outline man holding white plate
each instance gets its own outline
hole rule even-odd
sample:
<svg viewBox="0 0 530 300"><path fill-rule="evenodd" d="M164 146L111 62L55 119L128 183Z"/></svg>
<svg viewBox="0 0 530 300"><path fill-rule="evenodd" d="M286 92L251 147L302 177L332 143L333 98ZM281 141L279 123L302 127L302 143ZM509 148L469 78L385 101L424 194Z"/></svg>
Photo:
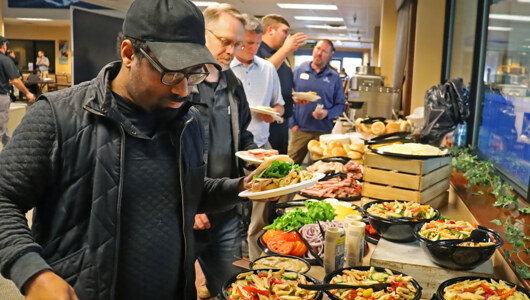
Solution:
<svg viewBox="0 0 530 300"><path fill-rule="evenodd" d="M268 141L269 135L269 124L279 119L284 112L284 102L281 92L279 77L273 64L261 58L256 56L258 50L262 40L263 29L258 19L247 14L242 14L246 22L245 29L245 33L241 49L236 53L235 58L231 64L231 69L242 82L249 105L252 111L252 120L247 129L253 133L255 143L260 148L271 149L271 145Z"/></svg>
<svg viewBox="0 0 530 300"><path fill-rule="evenodd" d="M341 80L338 72L333 69L329 66L329 61L332 59L335 49L331 41L326 39L318 41L313 50L313 61L304 63L295 69L293 77L295 92L314 92L322 98L314 102L303 101L303 103L297 103L294 107L294 113L290 120L291 136L288 148L288 154L297 164L301 164L308 151L307 146L308 142L313 139L318 139L320 135L331 132L333 127L333 120L344 112L345 108L345 98Z"/></svg>

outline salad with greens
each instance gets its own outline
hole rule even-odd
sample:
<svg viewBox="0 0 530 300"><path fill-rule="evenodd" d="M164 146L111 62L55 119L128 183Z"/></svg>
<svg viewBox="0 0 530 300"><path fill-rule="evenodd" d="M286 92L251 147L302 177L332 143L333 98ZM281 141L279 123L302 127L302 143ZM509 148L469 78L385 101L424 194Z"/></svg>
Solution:
<svg viewBox="0 0 530 300"><path fill-rule="evenodd" d="M336 215L335 210L330 203L322 201L305 201L304 204L308 211L304 211L299 207L275 219L273 223L263 228L265 230L271 229L287 231L296 230L307 224L315 223L318 221L332 221Z"/></svg>

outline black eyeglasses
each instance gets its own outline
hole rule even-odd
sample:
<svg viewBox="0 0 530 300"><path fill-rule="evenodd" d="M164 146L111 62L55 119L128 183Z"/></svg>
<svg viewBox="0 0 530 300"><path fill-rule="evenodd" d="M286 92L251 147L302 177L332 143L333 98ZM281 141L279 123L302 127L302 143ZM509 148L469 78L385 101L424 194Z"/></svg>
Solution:
<svg viewBox="0 0 530 300"><path fill-rule="evenodd" d="M174 71L168 71L161 65L152 58L150 56L143 48L140 48L140 51L157 71L161 73L161 82L165 85L171 86L180 83L186 77L188 85L195 85L200 83L204 81L208 77L209 73L203 65L202 70L204 71L194 71L190 72Z"/></svg>
<svg viewBox="0 0 530 300"><path fill-rule="evenodd" d="M222 47L226 48L233 45L234 49L244 49L244 44L243 46L242 42L237 42L217 35L212 31L208 29L205 29L209 32L218 40L221 42Z"/></svg>

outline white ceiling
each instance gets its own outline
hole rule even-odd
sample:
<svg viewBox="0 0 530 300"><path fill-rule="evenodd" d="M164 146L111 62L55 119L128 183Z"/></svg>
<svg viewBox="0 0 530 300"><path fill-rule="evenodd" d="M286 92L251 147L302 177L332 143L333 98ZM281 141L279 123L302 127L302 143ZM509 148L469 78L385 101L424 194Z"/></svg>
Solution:
<svg viewBox="0 0 530 300"><path fill-rule="evenodd" d="M323 1L311 0L218 0L216 1L230 3L242 12L252 14L259 17L267 14L274 13L284 16L289 22L293 32L303 32L308 35L310 39L328 38L334 41L341 40L337 43L338 48L371 49L374 41L374 28L380 25L382 0L329 0ZM339 10L315 10L283 9L278 7L276 3L299 3L322 4L335 4ZM126 11L132 0L82 0L85 2L115 9L121 11ZM295 16L338 17L343 18L343 22L303 21L295 20ZM308 25L321 25L346 26L346 29L337 30L335 29L313 29L306 27ZM6 16L4 3L4 21L9 24L28 23L27 21L19 21L10 16ZM64 24L64 20L58 20L54 17L52 22L40 22L37 24L56 26L60 26ZM43 10L39 15L45 15L47 10ZM20 10L16 15L19 16L25 9ZM30 17L37 17L33 12Z"/></svg>

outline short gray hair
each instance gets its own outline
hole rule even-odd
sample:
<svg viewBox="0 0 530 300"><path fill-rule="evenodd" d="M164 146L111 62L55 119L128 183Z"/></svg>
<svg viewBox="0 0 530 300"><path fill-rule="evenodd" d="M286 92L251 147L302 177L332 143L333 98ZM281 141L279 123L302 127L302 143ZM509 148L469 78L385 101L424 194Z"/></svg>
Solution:
<svg viewBox="0 0 530 300"><path fill-rule="evenodd" d="M242 15L245 20L245 30L251 31L257 34L263 34L263 28L259 20L255 17L251 15L244 13L246 14L242 14Z"/></svg>
<svg viewBox="0 0 530 300"><path fill-rule="evenodd" d="M209 24L218 20L223 13L225 13L237 19L245 26L245 20L237 9L231 5L227 3L220 3L222 4L211 5L206 8L203 12L206 28Z"/></svg>

